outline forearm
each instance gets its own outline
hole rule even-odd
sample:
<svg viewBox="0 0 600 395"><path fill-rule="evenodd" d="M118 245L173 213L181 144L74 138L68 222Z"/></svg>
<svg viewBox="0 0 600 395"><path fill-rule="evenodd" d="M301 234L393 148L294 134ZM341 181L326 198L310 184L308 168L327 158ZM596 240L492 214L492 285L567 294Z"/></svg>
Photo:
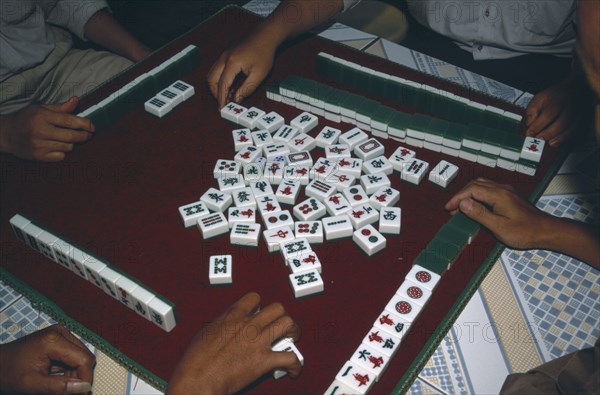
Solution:
<svg viewBox="0 0 600 395"><path fill-rule="evenodd" d="M553 218L548 226L552 227L552 231L544 232L539 233L545 236L539 242L539 248L547 249L563 253L585 262L591 266L600 269L600 245L598 229L599 228L568 219L552 217Z"/></svg>
<svg viewBox="0 0 600 395"><path fill-rule="evenodd" d="M103 9L94 14L85 25L85 35L89 40L106 48L113 52L129 59L135 62L139 61L148 55L151 51L134 37L105 9Z"/></svg>

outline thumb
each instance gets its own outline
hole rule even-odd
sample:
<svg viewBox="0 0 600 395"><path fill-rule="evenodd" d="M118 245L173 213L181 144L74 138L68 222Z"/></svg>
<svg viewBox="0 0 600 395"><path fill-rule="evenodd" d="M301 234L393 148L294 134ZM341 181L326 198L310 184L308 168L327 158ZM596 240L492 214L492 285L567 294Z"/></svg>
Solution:
<svg viewBox="0 0 600 395"><path fill-rule="evenodd" d="M91 383L81 380L64 376L59 376L45 375L39 377L37 385L39 392L50 394L79 394L91 391Z"/></svg>
<svg viewBox="0 0 600 395"><path fill-rule="evenodd" d="M74 111L77 106L79 102L79 100L77 96L73 96L65 102L64 103L50 104L44 105L44 107L52 111L63 113L71 113Z"/></svg>
<svg viewBox="0 0 600 395"><path fill-rule="evenodd" d="M494 233L497 226L498 217L495 215L482 204L470 198L460 200L459 207L460 211L464 213L468 217L479 223Z"/></svg>
<svg viewBox="0 0 600 395"><path fill-rule="evenodd" d="M236 90L235 94L234 101L238 103L242 101L251 94L255 91L262 81L262 77L258 77L254 74L250 74L244 81L242 85Z"/></svg>

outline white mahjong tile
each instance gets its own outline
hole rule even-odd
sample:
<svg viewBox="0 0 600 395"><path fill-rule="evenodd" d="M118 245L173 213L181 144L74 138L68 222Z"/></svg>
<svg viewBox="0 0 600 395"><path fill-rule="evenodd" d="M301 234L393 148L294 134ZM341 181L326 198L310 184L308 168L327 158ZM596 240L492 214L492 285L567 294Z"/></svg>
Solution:
<svg viewBox="0 0 600 395"><path fill-rule="evenodd" d="M171 89L179 93L183 96L183 100L185 101L194 96L195 92L195 90L193 86L183 81L179 80L170 85Z"/></svg>
<svg viewBox="0 0 600 395"><path fill-rule="evenodd" d="M394 188L388 187L383 187L376 191L370 198L370 204L378 210L380 210L385 207L390 207L395 205L399 202L400 198L400 192Z"/></svg>
<svg viewBox="0 0 600 395"><path fill-rule="evenodd" d="M351 209L351 205L345 198L342 193L336 193L324 199L323 203L324 203L330 216L335 216L348 213Z"/></svg>
<svg viewBox="0 0 600 395"><path fill-rule="evenodd" d="M81 250L75 247L74 246L70 253L69 257L69 261L71 265L72 271L77 275L87 280L88 279L86 271L85 272L84 262L90 255Z"/></svg>
<svg viewBox="0 0 600 395"><path fill-rule="evenodd" d="M24 217L16 213L10 220L10 224L17 239L24 243L27 243L26 237L23 232L22 229L31 223L31 221Z"/></svg>
<svg viewBox="0 0 600 395"><path fill-rule="evenodd" d="M268 180L270 184L274 185L278 185L283 180L284 170L285 164L280 162L272 161L268 161L265 165L263 177Z"/></svg>
<svg viewBox="0 0 600 395"><path fill-rule="evenodd" d="M242 172L246 185L249 185L250 182L258 180L263 178L263 171L264 167L257 163L249 163L243 165L243 169Z"/></svg>
<svg viewBox="0 0 600 395"><path fill-rule="evenodd" d="M321 131L315 138L316 145L319 147L324 148L332 144L335 144L341 134L341 130L337 129L327 126L325 126Z"/></svg>
<svg viewBox="0 0 600 395"><path fill-rule="evenodd" d="M224 215L220 212L216 212L198 220L198 227L204 240L229 232L229 226L227 221Z"/></svg>
<svg viewBox="0 0 600 395"><path fill-rule="evenodd" d="M374 326L371 329L363 339L361 344L367 345L373 348L378 351L383 353L388 356L393 357L397 350L401 342L401 338L381 329Z"/></svg>
<svg viewBox="0 0 600 395"><path fill-rule="evenodd" d="M316 253L312 250L310 251L304 252L295 256L292 256L286 259L286 263L289 267L292 273L299 273L301 272L315 269L320 273L322 273L322 265Z"/></svg>
<svg viewBox="0 0 600 395"><path fill-rule="evenodd" d="M354 185L347 188L342 191L343 194L353 207L364 204L369 202L369 197L365 190L364 190L362 186L358 185Z"/></svg>
<svg viewBox="0 0 600 395"><path fill-rule="evenodd" d="M339 143L346 144L351 148L349 149L354 149L357 145L368 140L368 134L363 131L357 127L356 127L340 135L339 140L338 138Z"/></svg>
<svg viewBox="0 0 600 395"><path fill-rule="evenodd" d="M293 339L289 338L285 338L275 343L272 347L272 351L277 352L293 352L298 359L301 365L304 365L304 358L303 356L294 344ZM273 372L273 378L278 379L285 376L288 373L284 370L278 369Z"/></svg>
<svg viewBox="0 0 600 395"><path fill-rule="evenodd" d="M173 106L170 105L165 101L155 96L144 103L144 109L148 112L160 118L161 118L167 114L172 110Z"/></svg>
<svg viewBox="0 0 600 395"><path fill-rule="evenodd" d="M305 191L305 195L308 197L312 197L316 198L321 201L323 201L336 192L336 187L333 185L325 182L318 179L314 179L306 186Z"/></svg>
<svg viewBox="0 0 600 395"><path fill-rule="evenodd" d="M106 294L111 296L116 299L119 298L117 293L116 282L122 275L122 274L113 269L109 266L108 266L98 272L98 275L102 283L102 288Z"/></svg>
<svg viewBox="0 0 600 395"><path fill-rule="evenodd" d="M134 300L131 294L139 285L132 280L122 275L116 282L116 287L119 301L126 306L134 310Z"/></svg>
<svg viewBox="0 0 600 395"><path fill-rule="evenodd" d="M393 127L392 125L388 125L387 132L391 139L392 138L405 139L406 137L406 129Z"/></svg>
<svg viewBox="0 0 600 395"><path fill-rule="evenodd" d="M232 255L218 255L216 256L210 256L209 263L209 282L211 285L224 284L228 284L232 283Z"/></svg>
<svg viewBox="0 0 600 395"><path fill-rule="evenodd" d="M396 292L396 294L401 296L419 305L424 306L427 302L431 296L432 292L428 290L422 286L410 280L405 280L400 286Z"/></svg>
<svg viewBox="0 0 600 395"><path fill-rule="evenodd" d="M407 321L403 319L398 315L394 313L387 310L383 310L377 318L374 323L374 327L381 329L386 332L398 337L398 338L402 339L406 334L410 328L411 324Z"/></svg>
<svg viewBox="0 0 600 395"><path fill-rule="evenodd" d="M477 162L478 158L478 154L476 152L468 151L464 149L461 149L459 152L459 158L472 162Z"/></svg>
<svg viewBox="0 0 600 395"><path fill-rule="evenodd" d="M252 191L252 188L248 187L244 187L236 190L231 193L232 195L233 205L238 208L256 208L256 200Z"/></svg>
<svg viewBox="0 0 600 395"><path fill-rule="evenodd" d="M433 183L446 188L448 184L455 179L459 171L459 167L444 160L441 160L434 168L429 174L429 181L433 182Z"/></svg>
<svg viewBox="0 0 600 395"><path fill-rule="evenodd" d="M338 192L341 192L347 188L355 184L356 181L356 177L341 171L335 171L329 175L326 181L331 184L335 186Z"/></svg>
<svg viewBox="0 0 600 395"><path fill-rule="evenodd" d="M273 190L271 185L267 179L264 177L254 181L251 181L249 185L256 200L257 199L266 195L273 195Z"/></svg>
<svg viewBox="0 0 600 395"><path fill-rule="evenodd" d="M309 176L311 179L315 179L323 181L327 179L327 177L335 171L337 167L337 161L332 159L328 159L322 157L317 159L317 160L311 169Z"/></svg>
<svg viewBox="0 0 600 395"><path fill-rule="evenodd" d="M517 162L512 161L504 158L499 157L497 160L497 167L510 171L516 171L517 169Z"/></svg>
<svg viewBox="0 0 600 395"><path fill-rule="evenodd" d="M227 176L221 177L217 179L218 185L220 190L224 192L233 193L233 191L244 188L246 185L242 174L238 174L231 176Z"/></svg>
<svg viewBox="0 0 600 395"><path fill-rule="evenodd" d="M218 159L216 163L213 171L213 175L215 179L223 177L232 176L239 174L240 170L240 164L235 161L222 159Z"/></svg>
<svg viewBox="0 0 600 395"><path fill-rule="evenodd" d="M385 234L400 234L401 228L401 209L398 207L382 207L379 216L379 229L380 233Z"/></svg>
<svg viewBox="0 0 600 395"><path fill-rule="evenodd" d="M234 158L235 161L244 164L249 164L255 162L260 156L262 151L258 148L254 146L247 146L238 151Z"/></svg>
<svg viewBox="0 0 600 395"><path fill-rule="evenodd" d="M241 114L248 110L244 107L234 102L231 102L226 105L220 110L221 117L235 123L238 123L238 120Z"/></svg>
<svg viewBox="0 0 600 395"><path fill-rule="evenodd" d="M265 226L268 230L285 226L294 227L294 221L292 216L288 210L280 210L282 211L270 212L263 212L262 215Z"/></svg>
<svg viewBox="0 0 600 395"><path fill-rule="evenodd" d="M284 143L286 144L300 132L297 128L287 125L282 125L273 135L273 141L275 142Z"/></svg>
<svg viewBox="0 0 600 395"><path fill-rule="evenodd" d="M356 364L374 374L376 382L381 376L385 372L390 360L389 356L370 346L361 344L350 358L350 361Z"/></svg>
<svg viewBox="0 0 600 395"><path fill-rule="evenodd" d="M235 223L256 223L256 209L251 207L230 207L228 210L228 220L229 228L233 227Z"/></svg>
<svg viewBox="0 0 600 395"><path fill-rule="evenodd" d="M340 158L337 163L337 169L342 172L353 176L359 178L362 174L362 166L363 162L362 159L354 158Z"/></svg>
<svg viewBox="0 0 600 395"><path fill-rule="evenodd" d="M284 179L279 185L275 193L275 197L280 203L285 204L294 205L298 196L300 192L301 186L299 181L289 180Z"/></svg>
<svg viewBox="0 0 600 395"><path fill-rule="evenodd" d="M271 144L274 142L273 138L271 134L268 130L260 130L256 131L253 131L251 134L253 143L257 148L261 148L266 145Z"/></svg>
<svg viewBox="0 0 600 395"><path fill-rule="evenodd" d="M261 225L256 223L248 223L236 222L231 230L230 237L230 243L233 245L251 246L256 247L258 246L258 242L261 232Z"/></svg>
<svg viewBox="0 0 600 395"><path fill-rule="evenodd" d="M100 271L107 267L107 264L97 259L89 257L83 263L88 279L91 283L102 289L103 287L102 281L99 275Z"/></svg>
<svg viewBox="0 0 600 395"><path fill-rule="evenodd" d="M315 269L311 269L313 270L309 270L297 273L293 273L289 275L289 280L293 290L295 298L299 298L318 293L323 292L324 288L324 283L319 272Z"/></svg>
<svg viewBox="0 0 600 395"><path fill-rule="evenodd" d="M502 148L500 154L500 158L497 159L499 159L503 158L509 161L515 162L519 160L521 156L520 151L516 151L506 148Z"/></svg>
<svg viewBox="0 0 600 395"><path fill-rule="evenodd" d="M384 155L384 145L374 138L371 138L359 144L354 147L354 154L359 158L364 160L362 161L367 161L374 158Z"/></svg>
<svg viewBox="0 0 600 395"><path fill-rule="evenodd" d="M390 300L384 309L396 314L406 321L411 323L415 321L418 315L422 309L422 306L418 304L406 297L396 294L390 299Z"/></svg>
<svg viewBox="0 0 600 395"><path fill-rule="evenodd" d="M418 265L413 265L410 271L405 278L417 284L421 285L425 288L430 291L434 290L441 277L441 276L433 272Z"/></svg>
<svg viewBox="0 0 600 395"><path fill-rule="evenodd" d="M151 320L154 324L160 327L165 331L170 332L176 325L176 320L173 307L160 298L156 297L149 302L148 307L150 312Z"/></svg>
<svg viewBox="0 0 600 395"><path fill-rule="evenodd" d="M265 115L265 111L259 109L255 107L251 107L245 112L240 115L238 119L238 123L251 129L254 128L256 120Z"/></svg>
<svg viewBox="0 0 600 395"><path fill-rule="evenodd" d="M40 252L40 248L37 239L38 236L44 232L44 230L32 223L29 223L22 228L22 231L25 237L26 243L33 249Z"/></svg>
<svg viewBox="0 0 600 395"><path fill-rule="evenodd" d="M263 236L269 252L275 252L280 250L280 244L294 239L295 237L292 230L289 226L284 226L278 228L272 229L268 229L263 232Z"/></svg>
<svg viewBox="0 0 600 395"><path fill-rule="evenodd" d="M476 162L483 165L493 168L497 167L497 159L493 158L488 155L481 152L480 152L477 158Z"/></svg>
<svg viewBox="0 0 600 395"><path fill-rule="evenodd" d="M306 166L313 167L313 160L311 154L307 151L300 151L298 152L293 152L286 155L288 165L295 166Z"/></svg>
<svg viewBox="0 0 600 395"><path fill-rule="evenodd" d="M367 394L370 390L376 381L375 374L365 369L355 362L347 361L341 369L336 375L335 379L349 386L354 390L359 392L359 394Z"/></svg>
<svg viewBox="0 0 600 395"><path fill-rule="evenodd" d="M284 117L273 111L260 117L254 122L254 127L260 129L266 129L271 133L280 128L285 122Z"/></svg>
<svg viewBox="0 0 600 395"><path fill-rule="evenodd" d="M319 244L323 242L323 227L321 221L296 221L294 232L297 239L301 237L307 239L308 242L312 244Z"/></svg>
<svg viewBox="0 0 600 395"><path fill-rule="evenodd" d="M56 258L53 250L52 245L58 242L60 239L56 236L46 231L44 231L37 236L37 241L39 249L39 252L49 259L56 261Z"/></svg>
<svg viewBox="0 0 600 395"><path fill-rule="evenodd" d="M155 298L155 294L147 289L140 285L140 286L133 290L131 294L134 302L132 309L137 313L142 316L148 320L151 320L150 310L148 304Z"/></svg>
<svg viewBox="0 0 600 395"><path fill-rule="evenodd" d="M287 165L284 170L284 180L298 181L302 186L306 186L310 181L310 167L305 165Z"/></svg>
<svg viewBox="0 0 600 395"><path fill-rule="evenodd" d="M460 153L460 150L454 148L443 146L441 150L442 153L447 155L455 157L459 157Z"/></svg>
<svg viewBox="0 0 600 395"><path fill-rule="evenodd" d="M389 135L387 133L387 132L377 128L373 128L373 126L371 126L371 133L373 137L376 137L382 139L388 139L389 137ZM387 124L386 126L386 131L387 129Z"/></svg>
<svg viewBox="0 0 600 395"><path fill-rule="evenodd" d="M325 154L327 159L334 159L347 158L351 157L352 151L351 153L350 147L346 144L334 144L328 146L324 148Z"/></svg>
<svg viewBox="0 0 600 395"><path fill-rule="evenodd" d="M376 173L372 174L362 175L360 179L360 184L363 188L367 194L371 195L380 189L384 187L390 187L391 183L388 177L383 173Z"/></svg>
<svg viewBox="0 0 600 395"><path fill-rule="evenodd" d="M161 100L166 102L173 107L177 106L178 105L183 102L183 95L176 91L168 87L159 92L156 96L157 97Z"/></svg>
<svg viewBox="0 0 600 395"><path fill-rule="evenodd" d="M245 147L252 146L253 143L251 134L250 129L236 129L232 131L232 135L234 143L234 148L235 152L239 151Z"/></svg>
<svg viewBox="0 0 600 395"><path fill-rule="evenodd" d="M318 125L318 117L314 115L307 112L303 112L291 121L290 125L299 129L303 133L308 133Z"/></svg>
<svg viewBox="0 0 600 395"><path fill-rule="evenodd" d="M366 160L363 163L362 169L365 174L383 173L387 175L391 175L393 173L394 169L393 165L391 164L385 156L381 156Z"/></svg>
<svg viewBox="0 0 600 395"><path fill-rule="evenodd" d="M284 154L286 155L281 155L273 157L271 161L271 162L275 162L280 164L284 166L287 165L287 155L289 154ZM268 162L265 162L265 166L266 168L266 163Z"/></svg>
<svg viewBox="0 0 600 395"><path fill-rule="evenodd" d="M534 176L537 170L537 166L531 166L527 164L521 162L517 162L516 167L516 171L523 174L530 176Z"/></svg>
<svg viewBox="0 0 600 395"><path fill-rule="evenodd" d="M54 254L56 258L56 262L62 265L65 269L73 271L73 269L70 258L72 256L73 248L70 244L62 240L60 240L53 244L52 247L54 251Z"/></svg>
<svg viewBox="0 0 600 395"><path fill-rule="evenodd" d="M404 165L401 171L401 179L416 185L420 184L420 183L429 169L429 165L427 162L417 159L413 159Z"/></svg>
<svg viewBox="0 0 600 395"><path fill-rule="evenodd" d="M316 145L315 139L308 135L304 133L300 133L294 137L294 138L287 142L288 147L289 147L291 152L295 152L310 151L314 149ZM312 166L312 160L311 163Z"/></svg>
<svg viewBox="0 0 600 395"><path fill-rule="evenodd" d="M324 395L342 395L340 394L349 395L359 395L362 393L337 380L334 380L325 392Z"/></svg>
<svg viewBox="0 0 600 395"><path fill-rule="evenodd" d="M407 148L399 146L394 152L388 159L396 171L400 172L405 164L414 158L416 154L416 152Z"/></svg>
<svg viewBox="0 0 600 395"><path fill-rule="evenodd" d="M254 163L258 164L264 170L265 165L267 161L266 157L262 156L259 156L255 158L253 162Z"/></svg>
<svg viewBox="0 0 600 395"><path fill-rule="evenodd" d="M296 237L295 239L281 244L281 253L285 262L289 258L296 258L302 254L306 252L313 251L308 241L305 237Z"/></svg>
<svg viewBox="0 0 600 395"><path fill-rule="evenodd" d="M323 203L321 203L318 199L311 197L300 203L293 208L293 213L296 218L302 221L311 221L316 220L326 215L327 210Z"/></svg>
<svg viewBox="0 0 600 395"><path fill-rule="evenodd" d="M526 137L521 151L520 158L535 162L540 162L543 151L545 145L545 141L541 139L533 137Z"/></svg>
<svg viewBox="0 0 600 395"><path fill-rule="evenodd" d="M385 249L387 241L384 236L377 231L372 225L366 225L361 228L357 229L353 234L353 241L369 256L371 256L384 249Z"/></svg>
<svg viewBox="0 0 600 395"><path fill-rule="evenodd" d="M262 215L278 211L281 211L281 207L274 194L267 194L269 195L264 195L256 198L257 206L259 211Z"/></svg>
<svg viewBox="0 0 600 395"><path fill-rule="evenodd" d="M232 198L231 194L219 190L214 188L210 188L200 197L200 201L204 203L209 210L215 211L222 212L226 210L232 203Z"/></svg>
<svg viewBox="0 0 600 395"><path fill-rule="evenodd" d="M280 156L284 156L290 153L290 149L288 148L287 144L283 143L274 143L263 146L262 149L267 161L272 161L276 157Z"/></svg>
<svg viewBox="0 0 600 395"><path fill-rule="evenodd" d="M361 228L366 225L373 224L377 222L379 218L379 213L374 207L367 203L355 206L347 213L355 230Z"/></svg>
<svg viewBox="0 0 600 395"><path fill-rule="evenodd" d="M352 224L348 215L338 215L340 216L322 218L322 220L325 236L328 241L347 237L351 237L354 230Z"/></svg>

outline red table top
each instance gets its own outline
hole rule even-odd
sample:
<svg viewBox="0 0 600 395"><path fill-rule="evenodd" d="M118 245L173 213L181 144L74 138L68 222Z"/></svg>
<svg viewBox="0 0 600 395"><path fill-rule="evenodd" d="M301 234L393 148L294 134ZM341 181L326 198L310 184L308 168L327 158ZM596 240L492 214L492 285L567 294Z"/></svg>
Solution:
<svg viewBox="0 0 600 395"><path fill-rule="evenodd" d="M62 308L70 316L105 339L120 352L166 381L194 333L248 291L260 292L264 304L281 301L303 330L298 346L305 358L304 371L298 380L274 380L267 376L250 388L248 392L302 394L323 392L366 334L411 267L412 261L450 217L442 205L473 177L483 176L514 185L527 196L533 192L556 158L557 152L548 148L535 177L490 168L417 148L417 156L433 165L445 158L461 167L458 177L446 190L425 181L418 186L400 182L397 172L391 178L393 187L401 191L402 235L389 237L386 250L370 258L348 239L313 246L323 264L324 293L296 301L288 281L288 272L279 253L269 254L263 242L258 248L231 247L228 235L204 241L196 228L184 229L177 207L197 200L210 187L217 187L211 172L217 159L234 157L231 130L239 127L221 119L215 100L210 96L205 80L208 70L222 51L245 38L260 19L238 8L229 8L168 45L148 60L108 84L83 101L88 106L190 44L200 47L201 66L181 79L195 86L196 95L161 120L151 115L140 105L57 164L32 163L1 154L1 265ZM9 219L18 212L61 237L67 238L137 279L175 303L179 323L171 333L164 332L100 290L17 241L9 228ZM429 302L401 346L383 378L374 386L373 393L390 393L494 246L494 239L483 230L444 276ZM314 71L314 58L320 50L386 72L458 92L461 88L320 38L308 37L282 50L268 79L274 81L295 74L322 81ZM234 284L226 287L209 286L207 273L209 256L226 253L234 255ZM263 87L243 104L279 112L288 122L301 111L266 99ZM516 108L472 92L469 96L508 109ZM347 131L353 125L332 123L320 118L319 131L325 124ZM385 155L390 155L399 144L387 139ZM324 155L318 148L312 157Z"/></svg>

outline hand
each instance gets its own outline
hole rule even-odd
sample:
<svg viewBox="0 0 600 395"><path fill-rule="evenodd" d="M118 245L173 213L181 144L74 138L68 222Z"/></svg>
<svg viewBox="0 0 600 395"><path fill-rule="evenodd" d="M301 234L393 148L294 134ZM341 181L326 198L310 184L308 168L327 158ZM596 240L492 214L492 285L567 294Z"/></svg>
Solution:
<svg viewBox="0 0 600 395"><path fill-rule="evenodd" d="M210 70L207 78L209 87L211 92L218 102L219 108L223 107L230 101L232 96L234 102L240 102L246 97L253 93L264 79L271 69L273 64L277 43L264 39L254 35L237 46L224 52L215 63ZM236 77L240 72L244 74L246 78L242 84L235 92L231 93L231 88Z"/></svg>
<svg viewBox="0 0 600 395"><path fill-rule="evenodd" d="M95 357L79 340L66 329L59 325L54 325L10 343L0 346L0 393L33 393L64 394L85 393L91 391L92 373Z"/></svg>
<svg viewBox="0 0 600 395"><path fill-rule="evenodd" d="M291 377L297 377L301 370L301 365L294 353L271 351L272 343L283 337L291 337L296 340L299 335L298 328L279 303L272 304L255 313L259 307L260 297L255 293L249 293L240 299L223 314L196 335L178 364L167 388L166 394L231 394L243 388L262 375L275 369L285 369Z"/></svg>
<svg viewBox="0 0 600 395"><path fill-rule="evenodd" d="M31 159L41 161L59 161L65 159L65 153L72 151L75 143L80 143L88 140L94 131L94 126L90 120L70 114L76 107L78 103L78 97L73 97L64 103L52 105L31 105L15 113L3 116L0 120L0 151L8 152L25 159Z"/></svg>
<svg viewBox="0 0 600 395"><path fill-rule="evenodd" d="M544 247L542 240L546 240L549 232L555 233L558 229L553 225L554 217L542 212L517 193L515 189L508 185L501 185L483 178L478 178L470 183L453 197L449 201L444 208L454 214L459 210L472 219L478 222L490 230L498 240L510 247L521 249L540 248Z"/></svg>
<svg viewBox="0 0 600 395"><path fill-rule="evenodd" d="M540 138L548 142L550 146L556 147L562 144L576 131L584 101L583 94L585 88L577 76L571 76L566 80L535 95L526 110L525 121L527 136Z"/></svg>

